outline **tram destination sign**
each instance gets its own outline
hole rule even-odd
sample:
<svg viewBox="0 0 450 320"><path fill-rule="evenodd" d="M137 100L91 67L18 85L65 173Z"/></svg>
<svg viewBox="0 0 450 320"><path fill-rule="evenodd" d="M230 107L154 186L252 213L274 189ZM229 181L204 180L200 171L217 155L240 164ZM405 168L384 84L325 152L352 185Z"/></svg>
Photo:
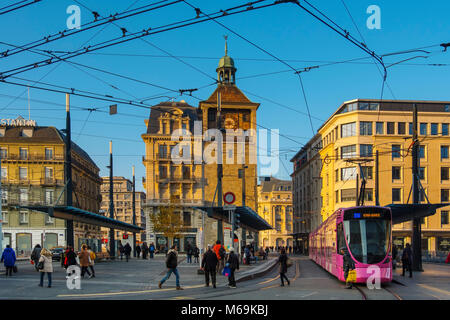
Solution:
<svg viewBox="0 0 450 320"><path fill-rule="evenodd" d="M349 210L344 213L344 218L345 220L356 219L390 219L390 212L388 211L381 210L374 211L376 210L367 210L370 212L365 212L365 210Z"/></svg>

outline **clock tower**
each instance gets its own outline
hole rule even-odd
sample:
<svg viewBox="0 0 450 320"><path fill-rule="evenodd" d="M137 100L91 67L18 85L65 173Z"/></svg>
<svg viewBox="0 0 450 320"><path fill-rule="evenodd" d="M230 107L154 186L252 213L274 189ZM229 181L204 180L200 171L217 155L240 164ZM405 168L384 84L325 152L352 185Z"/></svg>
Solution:
<svg viewBox="0 0 450 320"><path fill-rule="evenodd" d="M199 103L200 112L204 133L209 129L215 129L219 127L224 129L222 145L216 148L222 148L223 161L222 159L223 169L222 186L223 194L231 192L236 195L235 205L240 206L244 204L257 212L257 185L256 142L257 138L256 134L257 124L256 112L260 103L251 102L246 96L236 85L236 67L234 61L228 54L228 45L225 41L225 54L219 61L217 69L217 87L208 99ZM217 163L205 164L205 205L212 204L217 205L217 199L216 190L218 179ZM226 145L226 136L231 130L235 133L244 133L244 138L240 141L236 138ZM212 142L204 142L205 151ZM238 157L238 153L245 154L244 159ZM246 179L241 179L244 171ZM243 190L243 182L245 182L245 190ZM220 122L217 121L220 114Z"/></svg>

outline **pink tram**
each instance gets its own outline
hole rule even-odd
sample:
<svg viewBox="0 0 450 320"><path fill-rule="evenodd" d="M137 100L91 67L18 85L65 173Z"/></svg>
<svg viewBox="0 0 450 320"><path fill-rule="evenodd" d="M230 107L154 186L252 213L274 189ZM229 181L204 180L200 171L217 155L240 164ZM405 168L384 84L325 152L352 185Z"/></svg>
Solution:
<svg viewBox="0 0 450 320"><path fill-rule="evenodd" d="M334 213L313 232L309 236L309 258L342 281L345 281L343 269L343 257L340 253L340 248L346 247L354 262L357 275L357 283L365 283L367 279L375 273L377 268L369 268L375 265L379 267L380 272L381 282L392 282L392 266L391 247L392 239L391 234L392 216L391 209L387 207L371 206L359 206L361 207L341 208Z"/></svg>

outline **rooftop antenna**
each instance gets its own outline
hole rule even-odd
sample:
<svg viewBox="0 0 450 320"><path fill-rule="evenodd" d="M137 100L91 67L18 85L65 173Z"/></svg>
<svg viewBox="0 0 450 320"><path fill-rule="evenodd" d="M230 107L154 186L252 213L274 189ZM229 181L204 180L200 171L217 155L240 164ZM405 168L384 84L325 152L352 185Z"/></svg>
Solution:
<svg viewBox="0 0 450 320"><path fill-rule="evenodd" d="M228 35L225 35L223 36L225 40L225 56L227 56L227 50L228 52L227 47L227 43Z"/></svg>

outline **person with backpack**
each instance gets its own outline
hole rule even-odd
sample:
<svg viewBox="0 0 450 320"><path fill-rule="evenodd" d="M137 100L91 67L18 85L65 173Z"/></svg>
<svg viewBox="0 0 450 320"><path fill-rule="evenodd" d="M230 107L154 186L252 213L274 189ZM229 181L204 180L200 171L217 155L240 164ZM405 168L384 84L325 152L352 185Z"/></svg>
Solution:
<svg viewBox="0 0 450 320"><path fill-rule="evenodd" d="M211 249L211 245L208 244L208 249L203 256L202 260L201 269L204 270L206 287L209 287L209 279L211 275L211 278L213 288L216 288L216 270L218 262L219 261L215 253Z"/></svg>
<svg viewBox="0 0 450 320"><path fill-rule="evenodd" d="M89 277L89 279L92 278L92 274L89 272L88 268L90 264L90 255L87 249L87 245L83 243L81 252L78 254L81 268L81 277L83 278L85 273L87 273Z"/></svg>
<svg viewBox="0 0 450 320"><path fill-rule="evenodd" d="M173 245L169 251L168 250L166 261L166 266L168 270L166 276L159 282L158 287L162 289L162 284L169 278L172 273L174 273L176 277L176 289L179 290L183 290L183 289L180 285L180 279L179 274L177 268L177 255L178 257L177 249L176 245Z"/></svg>
<svg viewBox="0 0 450 320"><path fill-rule="evenodd" d="M12 276L13 269L16 261L16 256L14 250L10 247L9 243L4 250L2 254L0 262L3 262L6 269L6 276Z"/></svg>
<svg viewBox="0 0 450 320"><path fill-rule="evenodd" d="M406 275L405 274L406 269L409 270L409 277L412 278L412 253L409 242L408 244L407 242L405 249L403 251L401 261L402 259L402 276Z"/></svg>
<svg viewBox="0 0 450 320"><path fill-rule="evenodd" d="M120 259L123 260L124 248L124 247L121 242L119 242L118 249L119 249Z"/></svg>
<svg viewBox="0 0 450 320"><path fill-rule="evenodd" d="M35 268L38 273L39 271L39 269L37 267L38 261L39 261L42 248L41 248L40 244L36 244L36 245L33 250L31 254L31 260L33 261L34 265Z"/></svg>
<svg viewBox="0 0 450 320"><path fill-rule="evenodd" d="M217 239L216 244L213 248L213 250L216 254L217 258L219 262L217 265L217 272L221 273L224 267L224 261L226 253L226 251L220 240L218 240Z"/></svg>

